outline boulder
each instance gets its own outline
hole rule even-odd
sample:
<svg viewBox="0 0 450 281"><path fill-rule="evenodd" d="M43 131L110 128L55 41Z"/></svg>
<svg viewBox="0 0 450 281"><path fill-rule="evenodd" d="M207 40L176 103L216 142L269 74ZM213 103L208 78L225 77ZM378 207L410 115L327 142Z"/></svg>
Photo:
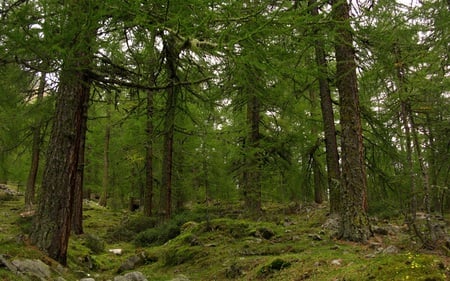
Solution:
<svg viewBox="0 0 450 281"><path fill-rule="evenodd" d="M35 260L25 259L23 260L14 260L10 263L15 267L16 267L18 271L27 275L30 275L35 276L42 280L50 280L51 275L51 271L49 266L41 261L42 260Z"/></svg>

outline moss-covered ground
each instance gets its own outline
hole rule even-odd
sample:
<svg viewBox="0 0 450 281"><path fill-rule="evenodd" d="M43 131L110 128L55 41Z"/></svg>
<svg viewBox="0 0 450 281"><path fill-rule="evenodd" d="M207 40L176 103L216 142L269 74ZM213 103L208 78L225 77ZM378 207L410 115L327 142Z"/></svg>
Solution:
<svg viewBox="0 0 450 281"><path fill-rule="evenodd" d="M143 218L140 214L126 211L114 211L89 202L84 209L84 235L71 235L67 269L62 276L67 280L76 280L88 274L96 280L112 280L125 260L135 255L144 256L143 263L134 269L143 273L150 280L171 280L181 274L192 280L369 280L450 280L450 259L439 249L428 251L422 250L412 235L408 233L399 220L384 221L377 223L394 226L398 230L384 235L377 235L366 245L336 240L331 230L321 226L328 220L326 206L298 205L294 208L288 208L284 205L267 204L264 213L254 219L247 219L241 214L239 205L218 204L212 207L198 206L177 216L169 223L160 226L156 219ZM23 197L13 200L0 200L0 253L9 259L22 258L40 259L48 263L49 259L28 243L26 233L30 230L31 218L21 218L20 214L23 210ZM17 276L0 266L0 280L21 280ZM123 253L119 255L109 252L110 249L122 249ZM384 251L390 246L394 251Z"/></svg>

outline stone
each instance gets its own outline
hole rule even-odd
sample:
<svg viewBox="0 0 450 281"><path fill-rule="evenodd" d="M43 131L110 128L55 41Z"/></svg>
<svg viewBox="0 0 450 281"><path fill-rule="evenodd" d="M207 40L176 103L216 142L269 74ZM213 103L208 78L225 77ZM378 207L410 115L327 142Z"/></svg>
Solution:
<svg viewBox="0 0 450 281"><path fill-rule="evenodd" d="M78 281L96 281L94 280L96 279L92 278L88 277L90 278L83 278Z"/></svg>
<svg viewBox="0 0 450 281"><path fill-rule="evenodd" d="M122 255L123 251L122 249L109 249L108 251L116 255Z"/></svg>
<svg viewBox="0 0 450 281"><path fill-rule="evenodd" d="M122 263L117 272L120 273L128 270L132 270L144 264L146 260L146 257L144 252L142 252L138 254L130 257Z"/></svg>
<svg viewBox="0 0 450 281"><path fill-rule="evenodd" d="M17 269L20 272L38 277L42 280L50 280L51 275L51 271L49 266L41 261L42 260L35 260L26 259L22 260L14 260L11 262Z"/></svg>
<svg viewBox="0 0 450 281"><path fill-rule="evenodd" d="M114 277L113 281L148 281L148 280L141 272L135 271L133 272L131 272L124 275Z"/></svg>
<svg viewBox="0 0 450 281"><path fill-rule="evenodd" d="M393 245L391 245L382 250L382 253L385 254L395 254L399 253L399 249L395 246Z"/></svg>
<svg viewBox="0 0 450 281"><path fill-rule="evenodd" d="M335 259L331 261L330 264L336 266L341 266L342 264L342 259Z"/></svg>

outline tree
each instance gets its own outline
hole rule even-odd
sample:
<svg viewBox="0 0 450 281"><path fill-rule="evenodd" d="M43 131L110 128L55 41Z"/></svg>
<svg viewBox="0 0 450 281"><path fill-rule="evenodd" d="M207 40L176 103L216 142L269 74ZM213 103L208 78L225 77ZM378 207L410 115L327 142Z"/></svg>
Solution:
<svg viewBox="0 0 450 281"><path fill-rule="evenodd" d="M340 187L340 172L338 148L336 133L335 122L331 93L327 68L328 67L323 39L323 36L318 28L315 28L314 36L315 36L314 44L315 54L315 58L318 69L318 77L319 85L320 101L324 131L325 139L328 186L330 193L330 211L333 213L339 213L340 195L339 189ZM310 0L309 3L311 15L317 18L319 15L319 10L317 0Z"/></svg>
<svg viewBox="0 0 450 281"><path fill-rule="evenodd" d="M356 71L355 52L353 45L353 38L349 18L349 6L346 0L334 0L332 8L333 19L336 25L335 35L336 71L336 76L337 86L339 93L339 109L340 113L342 162L341 193L342 204L340 214L340 222L339 237L346 240L361 242L366 242L371 235L370 227L367 214L368 207L367 200L367 185L363 147L362 130Z"/></svg>
<svg viewBox="0 0 450 281"><path fill-rule="evenodd" d="M32 210L35 198L35 188L36 180L38 172L40 155L41 149L41 130L43 125L41 120L37 121L32 129L33 138L32 143L32 156L31 165L27 181L25 195L25 208L28 210ZM46 83L46 77L45 73L41 73L41 76L39 80L39 84L37 92L36 103L41 104L43 99Z"/></svg>
<svg viewBox="0 0 450 281"><path fill-rule="evenodd" d="M91 16L91 10L95 6L88 0L83 1L70 1L63 6L62 10L67 17L67 21L62 28L73 31L64 34L63 42L67 42L64 48L62 69L60 75L55 107L56 108L43 177L40 198L37 211L33 223L33 230L30 237L33 244L35 244L52 258L64 265L66 264L68 242L70 233L73 208L74 194L79 161L83 122L91 81L88 70L90 69L92 58L92 47L98 23Z"/></svg>

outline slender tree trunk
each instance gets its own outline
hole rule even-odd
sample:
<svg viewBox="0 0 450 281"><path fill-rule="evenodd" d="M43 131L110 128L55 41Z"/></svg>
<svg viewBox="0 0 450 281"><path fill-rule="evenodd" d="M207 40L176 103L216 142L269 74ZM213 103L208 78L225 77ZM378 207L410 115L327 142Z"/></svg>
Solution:
<svg viewBox="0 0 450 281"><path fill-rule="evenodd" d="M314 147L311 151L310 156L313 175L314 197L314 201L319 204L322 204L324 200L324 189L322 183L321 177L322 175L320 167L320 163L317 159L317 155L316 154L320 145L320 140L318 140ZM315 92L312 88L310 91L310 97L311 109L310 118L314 123L318 119L316 114L317 108L317 97ZM311 128L311 135L315 137L318 136L318 132L317 127L313 125Z"/></svg>
<svg viewBox="0 0 450 281"><path fill-rule="evenodd" d="M35 188L37 176L39 168L39 164L41 147L41 134L42 120L38 120L33 128L32 154L32 158L30 170L28 176L25 194L25 206L26 210L32 210L35 198ZM37 95L36 103L39 104L41 103L43 98L46 84L46 73L41 73Z"/></svg>
<svg viewBox="0 0 450 281"><path fill-rule="evenodd" d="M319 85L321 109L324 129L326 153L327 179L330 196L330 212L334 214L339 213L340 207L340 194L339 190L340 186L340 170L338 148L333 107L330 88L328 80L328 67L326 59L326 54L323 41L321 40L317 30L315 31L317 37L314 44L315 48L315 56L319 71ZM311 8L311 13L314 17L319 15L318 8L316 0L309 0L309 4Z"/></svg>
<svg viewBox="0 0 450 281"><path fill-rule="evenodd" d="M165 111L166 113L164 123L163 159L162 168L162 175L160 195L160 212L163 219L168 219L171 217L172 209L172 183L173 161L174 130L175 116L177 103L176 103L179 87L174 84L180 81L179 80L177 74L177 68L178 52L175 46L174 38L168 37L165 43L164 49L169 80L172 86L167 89L167 97Z"/></svg>
<svg viewBox="0 0 450 281"><path fill-rule="evenodd" d="M99 205L105 207L107 204L107 200L109 189L109 161L110 163L109 156L109 151L111 131L111 113L110 106L112 102L112 98L109 96L107 97L106 122L104 140L103 163L102 189L99 201Z"/></svg>
<svg viewBox="0 0 450 281"><path fill-rule="evenodd" d="M153 136L154 138L153 117L154 106L153 97L153 92L148 90L147 95L147 124L146 132L147 136L146 149L146 182L144 194L144 201L143 208L145 216L151 216L153 207Z"/></svg>
<svg viewBox="0 0 450 281"><path fill-rule="evenodd" d="M346 0L333 0L332 14L336 25L335 42L335 49L337 66L336 73L336 78L340 101L340 120L342 132L341 142L342 156L342 165L341 196L342 204L340 212L340 226L339 235L341 239L359 242L366 242L372 234L370 228L367 213L367 189L365 165L364 161L362 131L357 82L355 56L354 50L352 45L353 41L349 19L349 6Z"/></svg>

